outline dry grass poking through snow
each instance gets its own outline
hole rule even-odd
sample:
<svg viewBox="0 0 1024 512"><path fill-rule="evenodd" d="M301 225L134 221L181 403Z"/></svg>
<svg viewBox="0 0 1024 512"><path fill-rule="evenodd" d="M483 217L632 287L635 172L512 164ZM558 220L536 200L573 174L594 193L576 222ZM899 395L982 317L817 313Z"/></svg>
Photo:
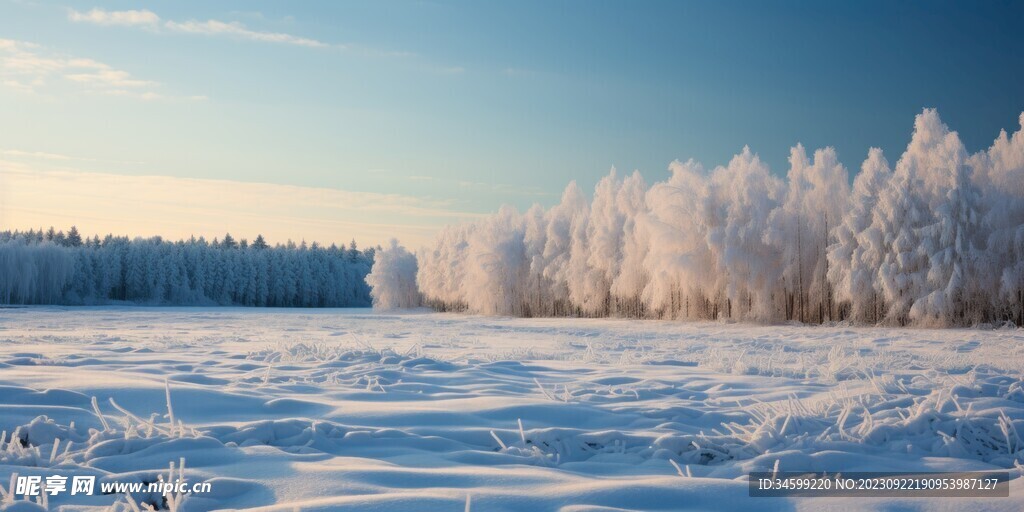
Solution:
<svg viewBox="0 0 1024 512"><path fill-rule="evenodd" d="M14 474L96 475L102 481L154 481L184 472L189 481L212 481L210 495L53 497L35 504L16 503L4 485L0 508L55 509L70 504L128 510L199 510L258 507L328 511L342 506L429 510L576 510L590 505L640 510L675 510L684 502L696 508L791 508L785 500L749 502L743 475L752 470L960 470L1008 468L1016 480L1024 460L1024 333L1019 330L904 330L580 320L475 318L432 314L382 315L359 311L268 311L220 309L0 309L0 425L0 483ZM861 500L856 508L892 508L897 500ZM989 503L1010 511L1024 505L1020 498ZM954 501L929 502L929 506L956 506Z"/></svg>

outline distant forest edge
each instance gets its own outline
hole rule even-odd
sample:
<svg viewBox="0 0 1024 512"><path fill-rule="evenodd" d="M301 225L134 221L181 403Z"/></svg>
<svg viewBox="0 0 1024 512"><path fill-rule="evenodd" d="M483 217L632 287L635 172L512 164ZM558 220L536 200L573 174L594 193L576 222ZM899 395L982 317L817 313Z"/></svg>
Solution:
<svg viewBox="0 0 1024 512"><path fill-rule="evenodd" d="M707 171L696 161L671 163L671 177L649 187L638 172L622 178L614 171L598 183L591 201L571 182L558 204L546 210L537 204L523 214L507 206L488 218L443 229L432 246L414 255L395 244L382 251L369 279L376 306L386 308L426 305L442 311L462 311L493 315L619 317L821 323L848 321L859 324L954 326L1009 322L1024 325L1024 113L1020 117L1021 129L1011 137L1003 130L988 149L970 155L957 134L944 125L935 110L926 109L916 117L910 144L892 169L880 149L871 149L853 183L833 148L817 149L811 158L800 144L792 148L786 180L772 175L758 156L746 148L726 165Z"/></svg>
<svg viewBox="0 0 1024 512"><path fill-rule="evenodd" d="M375 249L359 250L354 241L347 247L298 244L268 245L260 235L251 244L244 240L237 241L229 234L209 242L202 238L171 242L158 237L132 239L114 236L83 238L73 226L67 234L51 228L47 231L0 232L0 304L92 305L124 302L153 305L226 305L282 307L369 307L371 300L365 279L373 263Z"/></svg>

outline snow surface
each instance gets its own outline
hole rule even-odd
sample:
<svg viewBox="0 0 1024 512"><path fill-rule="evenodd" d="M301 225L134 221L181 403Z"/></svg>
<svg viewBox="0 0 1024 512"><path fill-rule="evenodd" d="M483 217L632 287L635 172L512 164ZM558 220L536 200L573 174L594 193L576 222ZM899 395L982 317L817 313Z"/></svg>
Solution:
<svg viewBox="0 0 1024 512"><path fill-rule="evenodd" d="M1024 490L1017 463L1024 456L1024 332L1020 330L928 330L750 325L656 321L492 318L421 312L386 314L362 310L286 310L207 308L0 308L0 429L7 432L0 450L0 484L6 489L11 474L95 475L112 481L150 480L184 457L188 481L211 480L213 494L186 496L179 510L235 509L500 511L505 510L1022 510ZM748 498L747 472L772 469L777 462L781 471L1011 470L1011 497L980 499ZM85 506L130 510L124 496L71 497L65 494L50 499L50 509L80 510ZM169 387L175 424L166 417ZM133 499L163 505L158 497L145 495ZM93 412L93 396L108 426Z"/></svg>

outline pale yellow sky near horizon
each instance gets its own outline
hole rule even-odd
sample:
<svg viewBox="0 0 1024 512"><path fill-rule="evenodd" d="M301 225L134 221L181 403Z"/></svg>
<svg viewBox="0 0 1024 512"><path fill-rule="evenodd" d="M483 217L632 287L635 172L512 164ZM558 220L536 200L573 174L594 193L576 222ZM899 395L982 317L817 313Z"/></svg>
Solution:
<svg viewBox="0 0 1024 512"><path fill-rule="evenodd" d="M445 225L474 218L480 214L456 211L448 203L400 195L349 191L334 189L233 181L162 176L136 176L83 171L59 166L41 166L0 158L0 229L22 230L54 227L65 230L74 224L83 235L159 236L175 240L192 236L221 237L228 231L237 239L253 239L260 233L272 244L289 240L310 242L346 244L354 238L360 246L384 244L393 237L414 250L429 243L436 232Z"/></svg>

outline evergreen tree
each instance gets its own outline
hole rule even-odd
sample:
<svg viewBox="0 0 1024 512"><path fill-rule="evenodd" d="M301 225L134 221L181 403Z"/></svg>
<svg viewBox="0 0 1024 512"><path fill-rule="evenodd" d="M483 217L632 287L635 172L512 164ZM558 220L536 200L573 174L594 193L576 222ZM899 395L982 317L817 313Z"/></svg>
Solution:
<svg viewBox="0 0 1024 512"><path fill-rule="evenodd" d="M264 238L261 234L258 234L252 245L253 248L257 250L263 250L269 248Z"/></svg>
<svg viewBox="0 0 1024 512"><path fill-rule="evenodd" d="M71 226L71 227L66 237L67 245L71 247L78 247L82 245L82 240L81 236L78 231L76 226Z"/></svg>

